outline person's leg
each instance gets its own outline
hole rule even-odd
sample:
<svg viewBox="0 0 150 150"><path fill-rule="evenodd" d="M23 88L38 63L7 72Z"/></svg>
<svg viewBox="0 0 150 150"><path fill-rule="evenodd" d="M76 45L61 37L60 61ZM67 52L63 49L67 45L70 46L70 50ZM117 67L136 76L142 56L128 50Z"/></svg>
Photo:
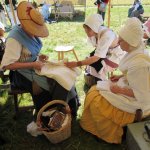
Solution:
<svg viewBox="0 0 150 150"><path fill-rule="evenodd" d="M77 88L73 87L70 92L71 94L72 92L73 97L71 99L70 98L68 103L69 105L71 110L71 114L75 117L77 116L77 112L79 107L81 104L80 105L80 100L76 89Z"/></svg>
<svg viewBox="0 0 150 150"><path fill-rule="evenodd" d="M104 21L105 18L105 12L101 12L101 14Z"/></svg>

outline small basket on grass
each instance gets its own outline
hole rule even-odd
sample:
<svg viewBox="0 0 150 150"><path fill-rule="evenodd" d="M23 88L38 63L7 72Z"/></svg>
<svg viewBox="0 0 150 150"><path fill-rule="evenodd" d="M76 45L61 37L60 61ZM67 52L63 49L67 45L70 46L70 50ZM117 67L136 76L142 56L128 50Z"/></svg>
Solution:
<svg viewBox="0 0 150 150"><path fill-rule="evenodd" d="M70 137L71 135L71 115L69 105L65 102L61 100L54 100L50 102L43 106L38 113L37 118L37 123L40 127L41 125L41 129L43 133L47 138L50 142L55 144L61 142L66 139ZM45 130L45 127L43 127L42 117L42 113L46 110L48 110L53 104L53 106L62 105L64 107L65 113L65 117L63 118L63 122L60 127L56 130ZM62 121L62 115L61 117L60 112L56 111L55 112L53 116L55 115L54 119L51 121L50 126L53 127L53 126L57 127Z"/></svg>

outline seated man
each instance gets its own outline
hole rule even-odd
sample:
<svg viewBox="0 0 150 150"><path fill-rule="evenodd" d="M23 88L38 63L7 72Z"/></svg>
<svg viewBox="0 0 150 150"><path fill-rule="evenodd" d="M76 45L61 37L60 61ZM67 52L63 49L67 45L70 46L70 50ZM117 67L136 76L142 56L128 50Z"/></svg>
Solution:
<svg viewBox="0 0 150 150"><path fill-rule="evenodd" d="M136 17L142 21L141 14L145 13L144 12L144 9L142 5L141 0L135 0L133 4L129 10L128 11L128 17Z"/></svg>

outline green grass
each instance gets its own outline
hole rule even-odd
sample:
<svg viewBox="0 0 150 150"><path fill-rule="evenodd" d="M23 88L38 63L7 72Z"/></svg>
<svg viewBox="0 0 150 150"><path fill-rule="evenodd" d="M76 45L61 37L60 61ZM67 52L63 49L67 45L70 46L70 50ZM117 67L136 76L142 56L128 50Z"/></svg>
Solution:
<svg viewBox="0 0 150 150"><path fill-rule="evenodd" d="M14 110L12 102L12 97L8 96L7 92L0 91L0 134L4 137L7 142L4 146L0 146L0 149L5 150L27 150L25 149L32 150L95 150L93 149L102 150L120 150L125 149L125 144L116 145L107 143L103 141L96 141L94 137L90 134L82 130L79 125L79 120L82 113L85 94L83 89L84 87L83 70L82 73L78 78L76 84L77 89L82 105L79 110L77 119L73 119L72 124L72 136L65 141L59 144L55 145L50 143L44 136L40 136L36 138L31 136L26 131L26 127L33 119L32 110L26 111L24 112L20 111L20 115L17 120L13 119L14 114ZM67 20L61 20L57 23L47 25L49 30L50 34L48 38L42 39L43 43L42 53L49 55L50 59L57 59L57 53L53 49L58 45L74 45L77 55L80 60L84 59L93 49L88 43L87 45L86 37L82 25L85 18L81 16L77 16L79 17L75 17L73 21ZM116 6L111 9L111 27L114 31L118 31L119 27L126 18L127 14L128 7L120 7ZM29 95L26 94L21 97L21 101L20 105L29 105L32 103L31 98ZM91 14L96 12L96 7L91 8L87 8L87 15ZM64 57L68 57L70 61L75 59L73 55L69 53ZM145 10L148 11L148 7L145 6Z"/></svg>

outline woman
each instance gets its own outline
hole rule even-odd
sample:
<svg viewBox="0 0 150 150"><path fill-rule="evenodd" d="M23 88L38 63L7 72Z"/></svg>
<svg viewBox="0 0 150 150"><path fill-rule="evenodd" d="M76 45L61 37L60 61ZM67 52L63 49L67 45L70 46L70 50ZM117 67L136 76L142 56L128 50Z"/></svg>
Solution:
<svg viewBox="0 0 150 150"><path fill-rule="evenodd" d="M76 113L77 108L77 104L76 99L77 94L74 87L69 91L64 88L57 82L51 78L48 79L44 76L40 76L35 73L34 69L40 71L43 66L45 61L48 60L48 56L44 55L40 55L40 51L42 47L41 41L38 37L46 37L49 35L48 30L45 24L44 25L44 20L41 14L29 3L24 1L20 3L17 9L18 17L21 23L21 26L16 25L9 34L6 42L6 46L5 53L2 60L1 64L3 69L6 70L6 69L11 70L10 77L11 85L16 87L22 89L28 90L31 94L37 111L45 104L49 101L56 99L65 100L69 102L72 107L73 113Z"/></svg>
<svg viewBox="0 0 150 150"><path fill-rule="evenodd" d="M135 118L135 113L137 109L141 109L143 113L143 118L150 114L150 105L149 101L150 93L150 57L144 54L144 48L142 39L143 33L141 23L137 18L133 17L133 18L128 19L124 27L122 27L119 33L119 42L121 49L127 52L127 53L121 61L119 65L119 69L121 70L123 74L119 76L112 76L110 81L106 81L102 84L103 81L99 81L98 85L92 87L87 94L85 101L84 110L82 115L80 124L83 129L110 143L117 143L115 144L121 143L121 139L123 134L123 126L133 122ZM104 85L110 86L110 88L104 89ZM112 84L106 84L110 82Z"/></svg>
<svg viewBox="0 0 150 150"><path fill-rule="evenodd" d="M87 70L86 68L87 73L93 77L96 81L99 80L106 80L108 72L114 70L114 68L118 67L118 64L121 59L124 55L125 54L120 48L118 45L118 39L116 35L112 30L107 28L108 27L103 26L103 20L101 15L97 14L93 14L86 19L84 25L83 23L83 28L84 28L87 35L92 44L95 49L90 55L90 57L84 60L76 62L67 62L66 65L67 66L71 68L79 66L87 65ZM96 83L95 81L94 85Z"/></svg>

